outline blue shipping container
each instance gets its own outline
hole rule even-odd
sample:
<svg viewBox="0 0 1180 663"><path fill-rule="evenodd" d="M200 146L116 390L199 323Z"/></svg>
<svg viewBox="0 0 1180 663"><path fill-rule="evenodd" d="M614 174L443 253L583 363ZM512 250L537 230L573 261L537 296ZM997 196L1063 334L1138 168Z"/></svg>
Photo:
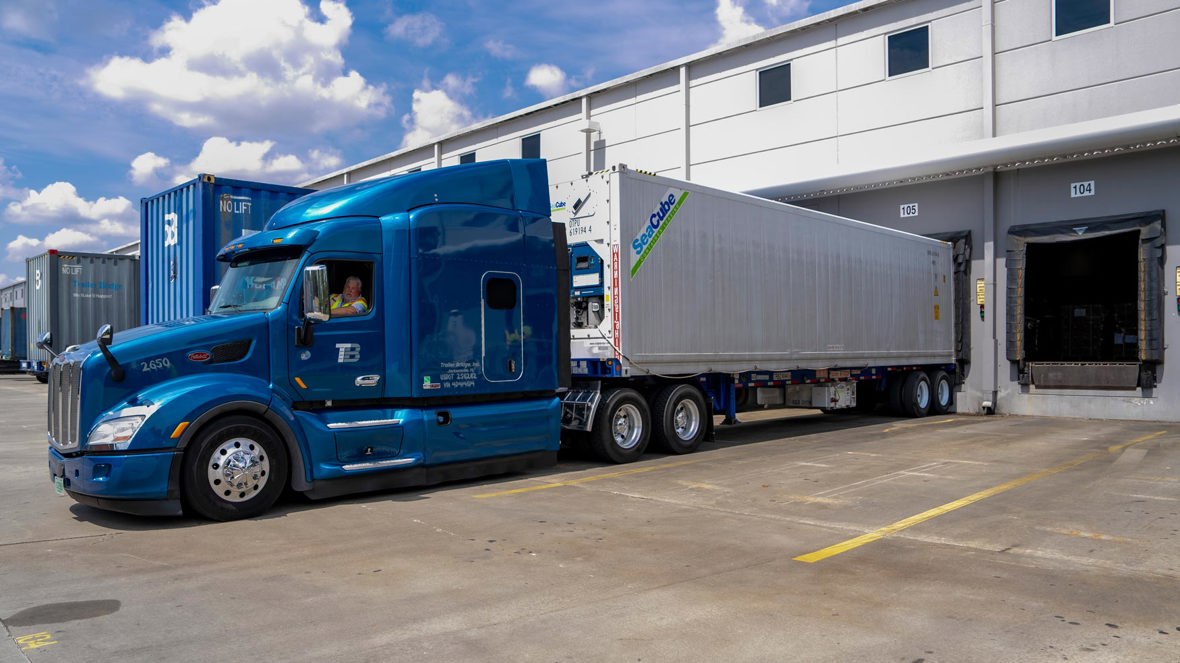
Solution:
<svg viewBox="0 0 1180 663"><path fill-rule="evenodd" d="M20 360L27 358L27 312L25 307L0 309L0 359L11 360Z"/></svg>
<svg viewBox="0 0 1180 663"><path fill-rule="evenodd" d="M272 214L289 202L314 190L280 185L220 178L202 173L195 179L163 192L141 200L140 323L150 324L204 314L209 302L209 288L219 283L226 267L215 261L216 253L226 244L245 233L261 230Z"/></svg>

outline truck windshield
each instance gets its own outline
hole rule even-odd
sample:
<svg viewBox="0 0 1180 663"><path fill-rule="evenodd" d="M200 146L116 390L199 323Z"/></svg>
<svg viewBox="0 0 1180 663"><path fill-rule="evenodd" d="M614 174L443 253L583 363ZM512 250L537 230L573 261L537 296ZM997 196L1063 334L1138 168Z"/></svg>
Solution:
<svg viewBox="0 0 1180 663"><path fill-rule="evenodd" d="M220 313L273 310L283 298L298 263L299 253L288 250L259 252L242 256L234 260L222 279L218 293L210 306L211 312Z"/></svg>

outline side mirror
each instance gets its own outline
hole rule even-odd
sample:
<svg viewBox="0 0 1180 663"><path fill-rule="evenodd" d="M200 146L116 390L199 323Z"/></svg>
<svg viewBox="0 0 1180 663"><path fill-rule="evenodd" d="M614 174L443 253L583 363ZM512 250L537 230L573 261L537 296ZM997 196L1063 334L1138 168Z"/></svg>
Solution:
<svg viewBox="0 0 1180 663"><path fill-rule="evenodd" d="M125 376L125 372L109 349L113 339L113 329L111 324L104 324L99 329L96 335L96 343L111 369L111 377L116 382L121 382Z"/></svg>
<svg viewBox="0 0 1180 663"><path fill-rule="evenodd" d="M316 322L326 321L330 319L330 296L327 269L325 265L313 265L304 268L302 296L303 318L303 324L296 328L296 335L295 342L297 346L304 347L312 345L313 339L313 327Z"/></svg>
<svg viewBox="0 0 1180 663"><path fill-rule="evenodd" d="M215 285L210 288L209 295L209 312L213 311L212 310L213 303L216 299L220 289L220 285Z"/></svg>
<svg viewBox="0 0 1180 663"><path fill-rule="evenodd" d="M330 320L330 297L327 267L322 264L305 267L302 293L304 318L311 322Z"/></svg>
<svg viewBox="0 0 1180 663"><path fill-rule="evenodd" d="M51 332L46 331L40 336L36 342L36 348L47 351L52 352L52 337Z"/></svg>
<svg viewBox="0 0 1180 663"><path fill-rule="evenodd" d="M109 324L104 324L99 329L96 335L96 341L100 347L107 347L112 343L113 337L113 327Z"/></svg>

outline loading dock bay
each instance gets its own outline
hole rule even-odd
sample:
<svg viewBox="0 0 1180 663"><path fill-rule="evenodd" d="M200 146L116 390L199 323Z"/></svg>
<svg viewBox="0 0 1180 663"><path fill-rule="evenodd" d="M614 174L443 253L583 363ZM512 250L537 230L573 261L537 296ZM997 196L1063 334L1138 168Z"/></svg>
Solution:
<svg viewBox="0 0 1180 663"><path fill-rule="evenodd" d="M0 485L0 614L6 631L0 663L32 661L705 661L1180 661L1180 424L965 415L906 420L875 416L808 415L763 420L755 415L690 456L649 455L636 465L608 466L570 456L550 471L319 502L286 497L267 518L231 523L139 518L97 511L54 495L45 464L45 388L29 377L0 376L0 460L8 475Z"/></svg>

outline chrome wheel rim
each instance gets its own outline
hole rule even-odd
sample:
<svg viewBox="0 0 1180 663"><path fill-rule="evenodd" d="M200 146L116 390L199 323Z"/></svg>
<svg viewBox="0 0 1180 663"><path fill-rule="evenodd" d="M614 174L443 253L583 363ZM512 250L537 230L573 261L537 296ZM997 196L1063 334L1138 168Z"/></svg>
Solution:
<svg viewBox="0 0 1180 663"><path fill-rule="evenodd" d="M238 437L225 441L214 450L208 462L207 475L209 486L220 499L235 503L247 501L259 493L265 486L269 478L270 470L269 459L261 445L257 442L248 438Z"/></svg>
<svg viewBox="0 0 1180 663"><path fill-rule="evenodd" d="M685 398L676 405L673 414L673 427L675 434L680 440L687 441L694 439L700 430L701 422L700 410L693 400Z"/></svg>
<svg viewBox="0 0 1180 663"><path fill-rule="evenodd" d="M640 411L634 404L624 404L616 411L613 421L613 436L616 446L625 450L631 449L638 445L642 434L642 421Z"/></svg>

